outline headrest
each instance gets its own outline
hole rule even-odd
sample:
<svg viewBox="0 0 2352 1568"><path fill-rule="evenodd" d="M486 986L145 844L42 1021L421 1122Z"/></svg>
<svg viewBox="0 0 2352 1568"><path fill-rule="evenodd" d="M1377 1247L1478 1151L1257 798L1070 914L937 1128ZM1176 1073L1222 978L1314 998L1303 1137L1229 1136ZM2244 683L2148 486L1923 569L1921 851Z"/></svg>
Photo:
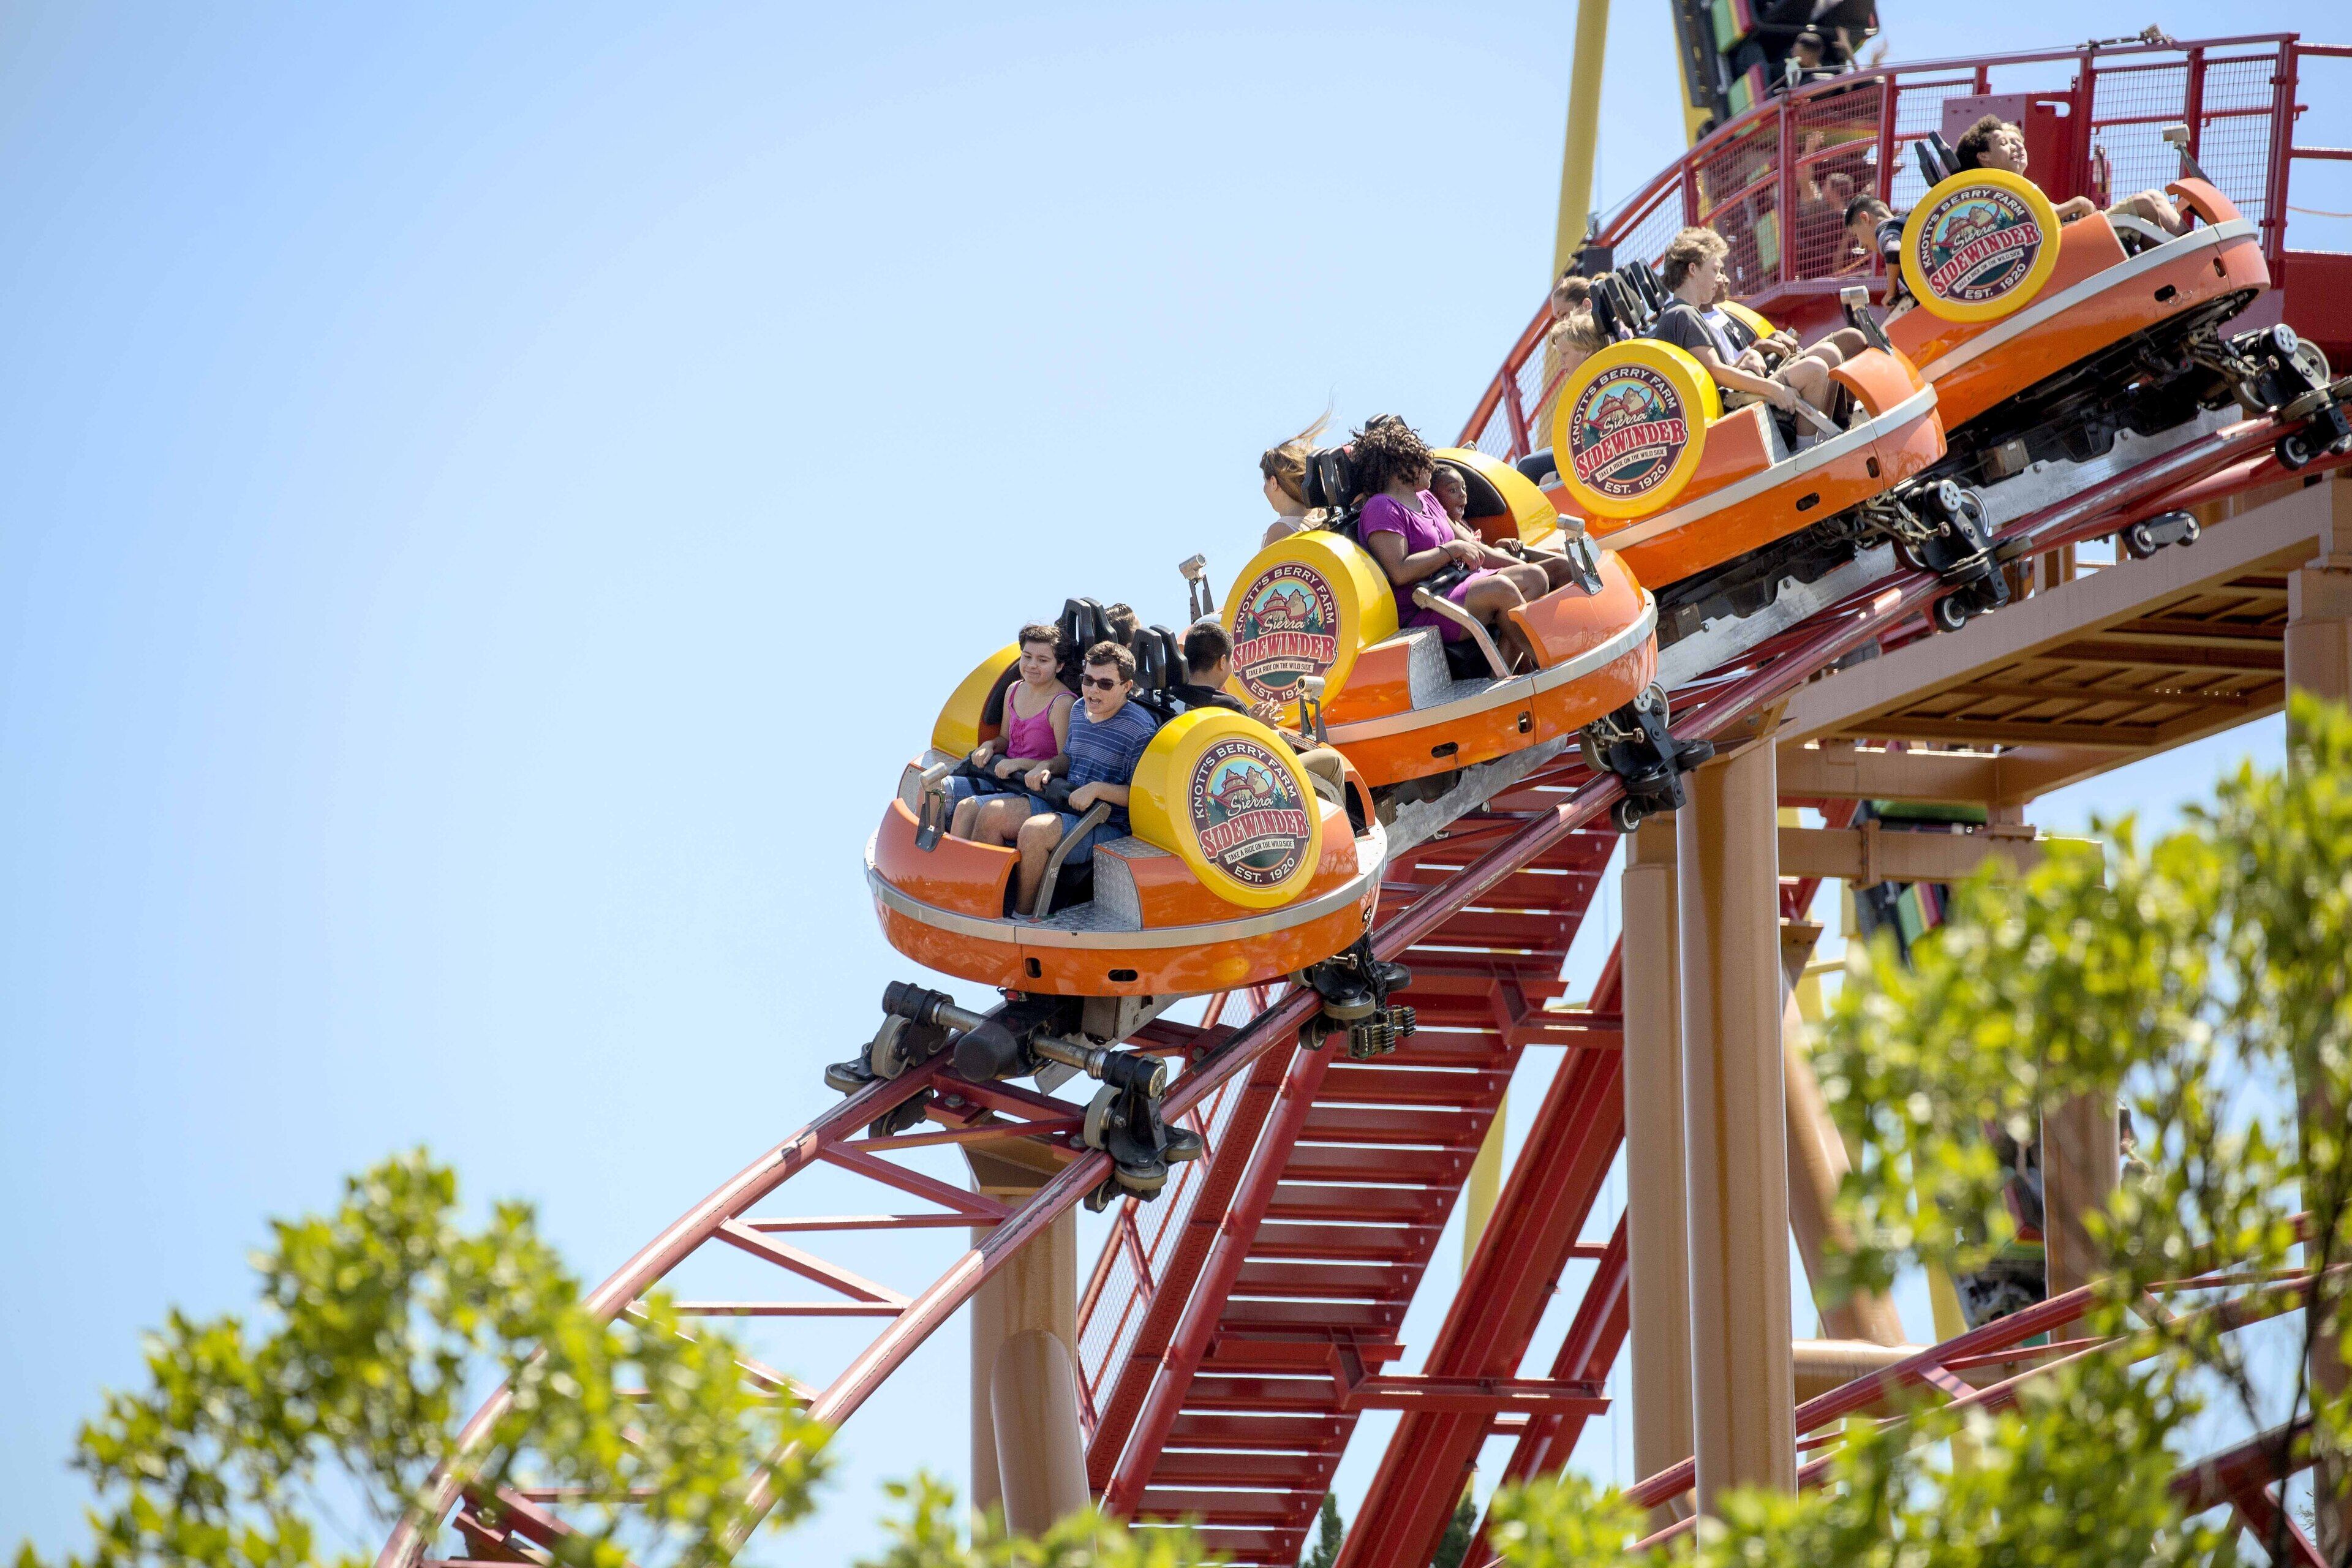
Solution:
<svg viewBox="0 0 2352 1568"><path fill-rule="evenodd" d="M1591 297L1591 308L1595 325L1604 337L1613 341L1627 334L1612 296L1601 287L1605 279L1594 279L1594 288Z"/></svg>
<svg viewBox="0 0 2352 1568"><path fill-rule="evenodd" d="M1309 506L1336 511L1343 510L1353 500L1357 489L1351 448L1341 446L1315 450L1307 459L1302 487L1303 498Z"/></svg>
<svg viewBox="0 0 2352 1568"><path fill-rule="evenodd" d="M1663 310L1667 300L1667 294L1661 282L1647 262L1637 259L1622 269L1625 275L1654 313Z"/></svg>
<svg viewBox="0 0 2352 1568"><path fill-rule="evenodd" d="M1638 282L1628 279L1631 267L1594 280L1593 290L1595 322L1612 336L1621 338L1638 335L1656 313L1656 310Z"/></svg>
<svg viewBox="0 0 2352 1568"><path fill-rule="evenodd" d="M1139 693L1147 696L1156 695L1180 681L1183 670L1181 647L1172 633L1162 626L1138 628L1129 646L1136 660L1135 684Z"/></svg>
<svg viewBox="0 0 2352 1568"><path fill-rule="evenodd" d="M1056 624L1061 633L1063 648L1063 668L1066 674L1074 671L1082 665L1086 650L1108 637L1108 623L1098 602L1087 598L1067 599Z"/></svg>
<svg viewBox="0 0 2352 1568"><path fill-rule="evenodd" d="M1004 723L1004 706L1008 690L1021 677L1018 659L1014 658L993 682L982 702L981 717L982 724L1001 726Z"/></svg>
<svg viewBox="0 0 2352 1568"><path fill-rule="evenodd" d="M1956 152L1937 131L1929 131L1914 144L1915 152L1927 184L1931 188L1961 171Z"/></svg>

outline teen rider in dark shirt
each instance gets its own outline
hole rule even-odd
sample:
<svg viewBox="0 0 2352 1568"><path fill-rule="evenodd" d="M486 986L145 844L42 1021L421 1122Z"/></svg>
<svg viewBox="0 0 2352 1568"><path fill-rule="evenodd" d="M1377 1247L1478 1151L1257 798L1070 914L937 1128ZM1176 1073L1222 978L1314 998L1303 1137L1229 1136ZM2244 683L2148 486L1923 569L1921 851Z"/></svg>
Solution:
<svg viewBox="0 0 2352 1568"><path fill-rule="evenodd" d="M1303 745L1280 729L1286 705L1276 698L1268 698L1248 706L1224 689L1234 675L1232 640L1222 626L1211 619L1192 624L1182 640L1186 667L1185 681L1172 687L1172 693L1188 710L1212 706L1245 713L1276 729L1310 773L1320 775L1337 788L1343 788L1344 771L1339 753L1329 747Z"/></svg>
<svg viewBox="0 0 2352 1568"><path fill-rule="evenodd" d="M1844 209L1843 226L1849 240L1866 256L1875 256L1883 263L1886 282L1883 302L1892 316L1908 310L1916 302L1904 280L1900 262L1902 231L1907 214L1895 212L1873 195L1856 195Z"/></svg>
<svg viewBox="0 0 2352 1568"><path fill-rule="evenodd" d="M1660 281L1674 298L1645 335L1684 349L1696 358L1727 394L1726 405L1733 409L1761 399L1780 414L1794 415L1801 403L1826 412L1837 391L1828 374L1835 350L1822 346L1786 360L1769 375L1741 366L1742 351L1704 314L1715 302L1727 246L1712 229L1696 227L1684 229L1666 248L1660 266Z"/></svg>

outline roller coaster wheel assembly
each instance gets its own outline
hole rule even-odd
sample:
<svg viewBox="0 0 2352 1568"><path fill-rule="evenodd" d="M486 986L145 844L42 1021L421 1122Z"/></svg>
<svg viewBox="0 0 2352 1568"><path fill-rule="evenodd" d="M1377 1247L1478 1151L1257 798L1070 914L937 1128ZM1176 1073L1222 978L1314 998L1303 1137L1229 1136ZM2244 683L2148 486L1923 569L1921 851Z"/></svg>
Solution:
<svg viewBox="0 0 2352 1568"><path fill-rule="evenodd" d="M1347 1035L1350 1058L1360 1060L1389 1053L1416 1030L1415 1012L1411 1006L1389 1003L1390 993L1411 984L1412 972L1404 965L1373 956L1369 937L1360 937L1349 949L1302 972L1298 981L1323 999L1320 1011L1301 1028L1301 1044L1318 1048L1335 1035Z"/></svg>
<svg viewBox="0 0 2352 1568"><path fill-rule="evenodd" d="M1585 760L1599 772L1613 773L1622 784L1625 797L1612 808L1612 821L1620 832L1631 832L1645 816L1679 808L1686 797L1682 775L1713 756L1712 742L1677 739L1669 732L1670 710L1664 689L1654 684L1622 707L1580 731L1580 746Z"/></svg>

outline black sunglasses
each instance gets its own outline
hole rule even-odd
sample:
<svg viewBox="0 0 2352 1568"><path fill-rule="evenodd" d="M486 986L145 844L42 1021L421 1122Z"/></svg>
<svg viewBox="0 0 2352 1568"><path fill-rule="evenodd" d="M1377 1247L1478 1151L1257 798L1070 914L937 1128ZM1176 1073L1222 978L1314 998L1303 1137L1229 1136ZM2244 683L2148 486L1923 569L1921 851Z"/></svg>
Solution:
<svg viewBox="0 0 2352 1568"><path fill-rule="evenodd" d="M1124 683L1123 678L1097 678L1087 676L1082 678L1082 685L1087 688L1106 691L1115 690Z"/></svg>

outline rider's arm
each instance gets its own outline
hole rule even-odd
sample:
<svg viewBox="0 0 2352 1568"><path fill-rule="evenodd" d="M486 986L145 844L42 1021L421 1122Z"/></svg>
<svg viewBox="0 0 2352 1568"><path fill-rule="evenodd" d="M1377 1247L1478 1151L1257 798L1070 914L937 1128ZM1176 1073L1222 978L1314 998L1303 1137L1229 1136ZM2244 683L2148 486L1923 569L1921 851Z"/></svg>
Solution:
<svg viewBox="0 0 2352 1568"><path fill-rule="evenodd" d="M1784 384L1763 376L1759 376L1725 363L1711 347L1701 347L1691 351L1719 385L1725 389L1750 393L1778 405L1794 395Z"/></svg>
<svg viewBox="0 0 2352 1568"><path fill-rule="evenodd" d="M1453 558L1451 552L1443 546L1407 554L1403 534L1388 529L1365 533L1365 543L1392 584L1402 585L1421 581L1444 567Z"/></svg>

